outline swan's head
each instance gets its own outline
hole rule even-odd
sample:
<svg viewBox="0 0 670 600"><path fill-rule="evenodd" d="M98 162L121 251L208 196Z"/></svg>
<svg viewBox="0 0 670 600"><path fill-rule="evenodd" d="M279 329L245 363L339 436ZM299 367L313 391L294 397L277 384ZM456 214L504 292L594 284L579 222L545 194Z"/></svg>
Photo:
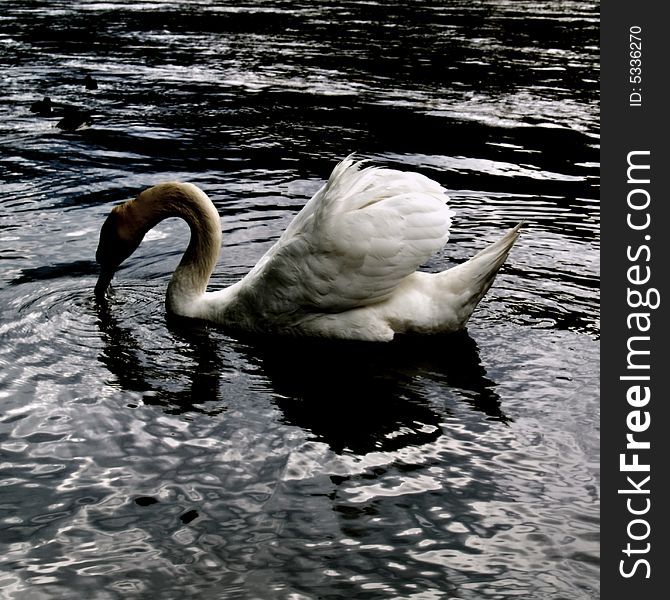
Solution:
<svg viewBox="0 0 670 600"><path fill-rule="evenodd" d="M96 260L101 267L101 271L95 287L96 296L104 295L117 269L139 246L145 234L146 230L138 226L133 205L134 201L132 200L113 208L101 228L98 247L96 253Z"/></svg>

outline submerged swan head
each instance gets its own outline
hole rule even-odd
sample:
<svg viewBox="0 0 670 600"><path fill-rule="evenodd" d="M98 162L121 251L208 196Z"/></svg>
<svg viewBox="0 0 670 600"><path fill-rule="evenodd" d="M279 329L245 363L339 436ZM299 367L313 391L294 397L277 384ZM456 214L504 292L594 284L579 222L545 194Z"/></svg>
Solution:
<svg viewBox="0 0 670 600"><path fill-rule="evenodd" d="M130 211L128 207L130 201L125 204L115 207L105 220L100 231L100 240L95 255L95 259L100 266L100 275L95 286L95 296L102 296L109 286L116 271L124 260L136 251L145 236L132 226L132 219L129 215Z"/></svg>
<svg viewBox="0 0 670 600"><path fill-rule="evenodd" d="M133 225L134 221L130 201L113 209L105 220L101 229L99 243L96 253L96 260L100 266L101 270L95 289L95 294L99 296L103 295L108 287L118 267L135 251L145 235Z"/></svg>
<svg viewBox="0 0 670 600"><path fill-rule="evenodd" d="M186 183L163 183L143 191L138 197L112 209L102 227L96 258L102 269L94 293L103 297L118 266L136 250L147 231L166 218L176 216L186 220L191 230L190 243L169 282L166 297L167 311L183 316L204 319L247 331L379 341L389 341L397 333L436 333L461 330L491 285L519 235L520 224L465 263L437 274L416 271L448 241L452 214L444 188L421 174L369 167L348 158L336 166L328 181L308 202L277 241L242 280L225 289L207 293L206 287L217 262L221 245L221 228L218 213L208 196L196 186Z"/></svg>
<svg viewBox="0 0 670 600"><path fill-rule="evenodd" d="M205 206L212 203L198 187L187 183L170 182L156 185L141 192L135 199L129 200L113 208L101 228L96 258L101 270L95 289L95 294L99 297L104 295L116 271L123 262L135 252L147 232L165 218L179 216L185 219L192 228L201 229L208 217L219 227L218 215L213 206L204 215L190 206L199 202Z"/></svg>

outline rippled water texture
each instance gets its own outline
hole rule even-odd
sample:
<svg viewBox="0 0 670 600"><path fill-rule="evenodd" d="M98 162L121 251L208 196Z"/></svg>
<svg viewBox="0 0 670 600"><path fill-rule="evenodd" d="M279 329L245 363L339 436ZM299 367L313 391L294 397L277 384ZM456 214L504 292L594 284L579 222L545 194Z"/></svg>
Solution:
<svg viewBox="0 0 670 600"><path fill-rule="evenodd" d="M238 598L594 599L598 597L599 525L598 432L598 142L598 3L585 1L291 2L19 0L4 4L0 21L0 183L0 597L21 599ZM520 220L526 220L523 236L464 334L425 340L402 340L386 346L239 338L217 328L167 319L163 302L167 280L188 240L188 229L181 221L161 223L117 276L110 302L99 304L92 299L98 229L111 206L162 180L183 179L204 187L221 213L225 247L211 287L232 284L255 263L341 158L353 151L379 165L420 171L446 186L456 213L449 244L424 267L436 271L462 261ZM85 75L97 81L97 89L86 89Z"/></svg>

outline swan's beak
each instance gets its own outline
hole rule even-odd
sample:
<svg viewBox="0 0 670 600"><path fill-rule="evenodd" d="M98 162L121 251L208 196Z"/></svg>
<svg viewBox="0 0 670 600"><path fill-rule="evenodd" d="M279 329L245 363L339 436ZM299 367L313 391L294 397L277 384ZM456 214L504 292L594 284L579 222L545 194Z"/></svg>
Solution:
<svg viewBox="0 0 670 600"><path fill-rule="evenodd" d="M109 286L114 275L115 270L113 269L102 267L100 274L95 287L94 291L96 298L104 298L105 293Z"/></svg>

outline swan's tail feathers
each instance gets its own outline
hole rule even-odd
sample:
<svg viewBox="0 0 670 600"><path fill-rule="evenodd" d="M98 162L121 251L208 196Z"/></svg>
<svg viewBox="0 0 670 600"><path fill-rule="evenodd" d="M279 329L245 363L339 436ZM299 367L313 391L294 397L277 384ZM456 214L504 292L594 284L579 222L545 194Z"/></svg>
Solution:
<svg viewBox="0 0 670 600"><path fill-rule="evenodd" d="M457 297L456 306L461 327L464 327L473 311L492 285L498 272L519 236L523 221L511 229L500 239L487 247L465 262L440 274L442 278L445 292Z"/></svg>

